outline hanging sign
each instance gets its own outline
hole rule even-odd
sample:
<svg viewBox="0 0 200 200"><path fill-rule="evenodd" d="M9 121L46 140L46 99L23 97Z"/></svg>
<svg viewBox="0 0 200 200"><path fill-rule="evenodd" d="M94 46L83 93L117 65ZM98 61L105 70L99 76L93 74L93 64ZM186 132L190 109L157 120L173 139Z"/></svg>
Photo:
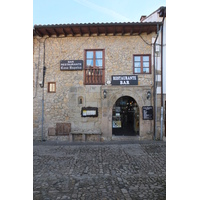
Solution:
<svg viewBox="0 0 200 200"><path fill-rule="evenodd" d="M114 85L138 85L138 76L136 75L113 75L112 77L111 84Z"/></svg>
<svg viewBox="0 0 200 200"><path fill-rule="evenodd" d="M143 115L143 120L153 120L153 106L144 106L142 107Z"/></svg>
<svg viewBox="0 0 200 200"><path fill-rule="evenodd" d="M60 70L63 71L70 71L79 70L83 70L83 60L61 60L60 63Z"/></svg>

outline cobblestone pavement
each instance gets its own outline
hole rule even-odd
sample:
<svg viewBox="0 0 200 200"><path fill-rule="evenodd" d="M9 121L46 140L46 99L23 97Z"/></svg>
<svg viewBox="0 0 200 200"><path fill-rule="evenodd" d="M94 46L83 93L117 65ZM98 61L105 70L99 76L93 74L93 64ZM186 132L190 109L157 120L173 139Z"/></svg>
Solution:
<svg viewBox="0 0 200 200"><path fill-rule="evenodd" d="M33 200L65 200L69 199L92 200L105 200L109 199L122 200L140 199L145 200L145 199L149 200L153 199L158 200L166 199L166 143L162 141L137 141L139 142L115 143L98 143L88 144L84 143L80 144L60 144L44 142L39 144L34 144L33 149Z"/></svg>

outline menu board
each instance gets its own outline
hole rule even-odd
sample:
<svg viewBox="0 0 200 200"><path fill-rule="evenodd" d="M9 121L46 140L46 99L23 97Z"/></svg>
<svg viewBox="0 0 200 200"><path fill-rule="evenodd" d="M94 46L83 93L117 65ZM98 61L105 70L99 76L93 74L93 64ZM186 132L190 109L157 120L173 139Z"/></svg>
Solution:
<svg viewBox="0 0 200 200"><path fill-rule="evenodd" d="M98 108L96 107L83 107L81 111L81 116L84 117L98 117Z"/></svg>
<svg viewBox="0 0 200 200"><path fill-rule="evenodd" d="M153 106L144 106L142 107L143 115L143 120L153 120Z"/></svg>

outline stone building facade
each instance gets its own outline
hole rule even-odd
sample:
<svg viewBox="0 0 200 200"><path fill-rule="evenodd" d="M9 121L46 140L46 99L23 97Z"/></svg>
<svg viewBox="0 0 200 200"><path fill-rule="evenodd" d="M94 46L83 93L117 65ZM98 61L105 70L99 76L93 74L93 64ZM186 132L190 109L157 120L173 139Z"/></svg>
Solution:
<svg viewBox="0 0 200 200"><path fill-rule="evenodd" d="M101 132L101 140L111 140L115 136L127 135L142 139L152 139L154 135L154 121L151 119L145 119L145 108L149 108L154 107L154 68L151 39L156 37L156 30L162 23L154 23L132 23L78 24L35 26L33 36L33 140L69 140L69 133L74 131L95 133ZM78 68L61 68L62 60L67 66L71 63L77 63ZM136 82L133 85L130 80L136 78ZM141 73L141 65L142 65L144 73Z"/></svg>

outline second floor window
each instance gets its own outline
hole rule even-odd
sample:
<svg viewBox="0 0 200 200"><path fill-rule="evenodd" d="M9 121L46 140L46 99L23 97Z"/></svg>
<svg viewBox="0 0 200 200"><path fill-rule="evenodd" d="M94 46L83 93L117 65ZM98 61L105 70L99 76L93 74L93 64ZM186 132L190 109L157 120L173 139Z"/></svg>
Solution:
<svg viewBox="0 0 200 200"><path fill-rule="evenodd" d="M134 55L133 58L133 73L136 74L150 74L151 72L151 59L150 61L151 56L149 55Z"/></svg>
<svg viewBox="0 0 200 200"><path fill-rule="evenodd" d="M104 50L85 50L85 60L84 77L84 84L89 85L101 85L105 84L105 55Z"/></svg>

